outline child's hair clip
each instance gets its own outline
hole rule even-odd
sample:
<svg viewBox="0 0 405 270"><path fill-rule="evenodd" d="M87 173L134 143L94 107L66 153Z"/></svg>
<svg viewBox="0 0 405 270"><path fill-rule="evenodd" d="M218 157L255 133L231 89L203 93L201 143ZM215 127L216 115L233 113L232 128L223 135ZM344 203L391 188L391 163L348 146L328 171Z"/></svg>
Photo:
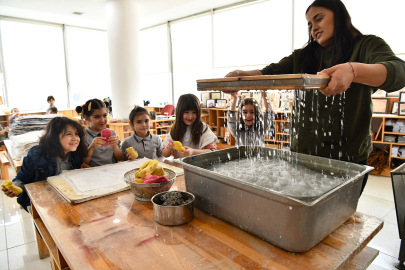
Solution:
<svg viewBox="0 0 405 270"><path fill-rule="evenodd" d="M91 101L88 106L88 110L90 113L91 109Z"/></svg>

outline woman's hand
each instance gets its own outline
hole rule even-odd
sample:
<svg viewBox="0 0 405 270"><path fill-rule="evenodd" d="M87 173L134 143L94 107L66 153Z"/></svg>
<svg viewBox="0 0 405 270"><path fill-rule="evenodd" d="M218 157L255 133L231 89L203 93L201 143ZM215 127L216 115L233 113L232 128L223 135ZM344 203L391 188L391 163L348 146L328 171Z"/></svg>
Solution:
<svg viewBox="0 0 405 270"><path fill-rule="evenodd" d="M189 147L185 147L184 146L185 150L179 152L179 153L182 157L186 157L191 156L194 154L194 149Z"/></svg>
<svg viewBox="0 0 405 270"><path fill-rule="evenodd" d="M254 76L263 75L261 71L259 70L250 70L246 71L240 70L235 70L230 72L224 77L232 77L249 76Z"/></svg>
<svg viewBox="0 0 405 270"><path fill-rule="evenodd" d="M5 130L5 132L8 132L10 128L8 127L10 126L6 126L3 130Z"/></svg>
<svg viewBox="0 0 405 270"><path fill-rule="evenodd" d="M113 146L113 147L118 145L119 140L117 136L110 136L108 140L108 144L112 146Z"/></svg>
<svg viewBox="0 0 405 270"><path fill-rule="evenodd" d="M235 77L244 76L243 74L242 76L243 72L242 70L235 70L230 72L224 77Z"/></svg>
<svg viewBox="0 0 405 270"><path fill-rule="evenodd" d="M103 137L95 137L93 141L89 147L89 149L92 149L93 150L104 145L105 143L105 138Z"/></svg>
<svg viewBox="0 0 405 270"><path fill-rule="evenodd" d="M2 190L6 196L10 197L11 198L19 196L12 191L5 188L2 188Z"/></svg>
<svg viewBox="0 0 405 270"><path fill-rule="evenodd" d="M349 63L343 63L345 64L340 64L324 70L318 73L318 75L327 75L331 76L330 82L326 88L320 90L320 92L327 96L341 94L347 90L350 86L354 79L354 74L352 69Z"/></svg>
<svg viewBox="0 0 405 270"><path fill-rule="evenodd" d="M126 155L128 159L132 161L137 159L136 158L131 152L126 152Z"/></svg>
<svg viewBox="0 0 405 270"><path fill-rule="evenodd" d="M84 163L83 163L80 168L90 168L90 166L88 164Z"/></svg>

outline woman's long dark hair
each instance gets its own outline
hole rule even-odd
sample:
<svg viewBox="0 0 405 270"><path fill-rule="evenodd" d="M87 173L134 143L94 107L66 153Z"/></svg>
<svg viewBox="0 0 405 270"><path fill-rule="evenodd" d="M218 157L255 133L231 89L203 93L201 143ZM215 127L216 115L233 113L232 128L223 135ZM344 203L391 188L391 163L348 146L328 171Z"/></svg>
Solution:
<svg viewBox="0 0 405 270"><path fill-rule="evenodd" d="M59 134L65 134L68 126L70 126L77 129L80 138L80 142L75 152L76 156L81 157L87 157L87 146L85 140L85 135L83 126L77 122L64 116L53 118L47 125L45 129L45 133L39 140L39 145L44 153L53 158L58 157L64 160L65 156L64 151L62 146L60 143Z"/></svg>
<svg viewBox="0 0 405 270"><path fill-rule="evenodd" d="M331 10L334 14L334 37L333 35L335 49L331 65L332 66L349 61L351 55L354 47L356 37L363 35L359 30L352 25L351 18L344 4L339 0L316 0L306 9L306 15L311 7L322 7ZM322 50L320 50L321 46L314 39L311 34L311 27L308 30L309 37L308 41L300 53L301 73L308 73L317 74L320 65Z"/></svg>
<svg viewBox="0 0 405 270"><path fill-rule="evenodd" d="M185 94L180 96L177 104L176 111L176 120L170 132L171 136L174 141L178 141L182 142L183 138L188 126L183 122L183 116L184 112L189 111L196 111L197 115L196 119L192 125L191 130L191 139L194 144L198 145L201 137L204 132L209 128L206 126L204 130L204 125L201 119L201 107L199 99L195 95L191 94Z"/></svg>

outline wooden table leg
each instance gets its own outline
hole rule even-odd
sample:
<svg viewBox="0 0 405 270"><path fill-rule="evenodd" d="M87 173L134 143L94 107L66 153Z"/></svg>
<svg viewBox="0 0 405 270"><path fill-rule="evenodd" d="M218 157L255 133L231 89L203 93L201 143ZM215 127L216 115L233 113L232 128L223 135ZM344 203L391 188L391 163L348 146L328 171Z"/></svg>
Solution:
<svg viewBox="0 0 405 270"><path fill-rule="evenodd" d="M48 248L46 245L46 244L41 236L38 231L38 229L36 226L35 231L36 239L38 250L40 260L41 259L51 256ZM33 219L38 218L39 218L39 214L38 214L34 205L32 203L30 211L33 218Z"/></svg>
<svg viewBox="0 0 405 270"><path fill-rule="evenodd" d="M41 259L43 259L50 256L49 250L46 245L44 241L41 237L36 228L35 232L37 245L38 249L39 257Z"/></svg>
<svg viewBox="0 0 405 270"><path fill-rule="evenodd" d="M8 169L10 167L10 163L7 157L6 156L4 151L1 151L0 154L0 166L1 176L3 180L10 180Z"/></svg>

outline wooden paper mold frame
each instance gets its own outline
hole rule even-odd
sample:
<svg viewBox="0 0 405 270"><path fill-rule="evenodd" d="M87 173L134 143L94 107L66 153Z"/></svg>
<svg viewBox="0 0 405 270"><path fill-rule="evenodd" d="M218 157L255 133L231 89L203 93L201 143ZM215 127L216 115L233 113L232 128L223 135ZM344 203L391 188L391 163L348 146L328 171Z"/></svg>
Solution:
<svg viewBox="0 0 405 270"><path fill-rule="evenodd" d="M235 92L241 90L283 90L300 89L304 90L309 89L321 89L327 86L330 80L330 76L326 75L300 74L288 74L284 75L270 75L250 76L232 77L197 80L197 91L212 91Z"/></svg>
<svg viewBox="0 0 405 270"><path fill-rule="evenodd" d="M387 98L372 98L373 106L373 113L378 114L387 114L388 112L388 107L389 99Z"/></svg>

